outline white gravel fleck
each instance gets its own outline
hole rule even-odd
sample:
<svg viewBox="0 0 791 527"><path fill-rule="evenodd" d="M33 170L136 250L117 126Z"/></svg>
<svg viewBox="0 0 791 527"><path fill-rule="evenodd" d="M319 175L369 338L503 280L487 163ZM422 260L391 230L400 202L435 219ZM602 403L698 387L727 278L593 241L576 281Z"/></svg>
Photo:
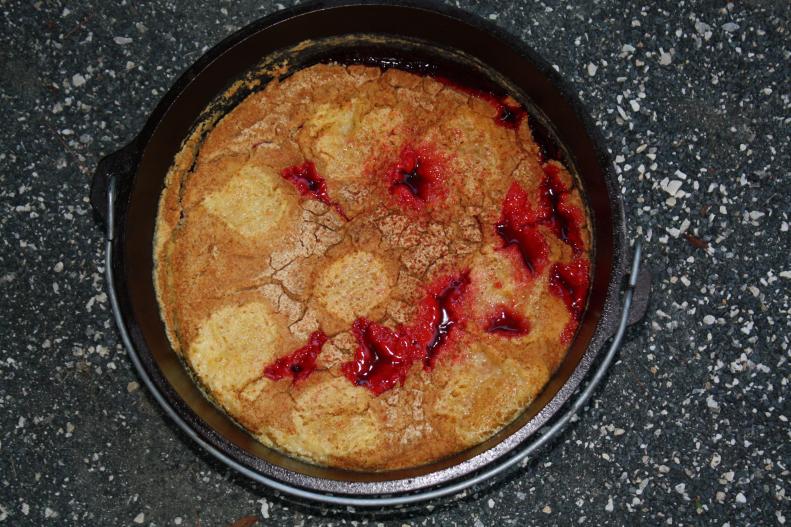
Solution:
<svg viewBox="0 0 791 527"><path fill-rule="evenodd" d="M729 23L726 23L721 26L724 31L731 33L737 31L740 27L737 23L731 22L727 22Z"/></svg>
<svg viewBox="0 0 791 527"><path fill-rule="evenodd" d="M643 492L650 482L651 478L646 478L641 481L635 493L638 495L642 495Z"/></svg>
<svg viewBox="0 0 791 527"><path fill-rule="evenodd" d="M113 39L116 44L121 45L125 45L130 43L133 41L132 38L127 37L123 36L118 36Z"/></svg>
<svg viewBox="0 0 791 527"><path fill-rule="evenodd" d="M595 76L598 69L598 68L599 67L592 63L588 63L587 67L587 71L588 75L592 77Z"/></svg>
<svg viewBox="0 0 791 527"><path fill-rule="evenodd" d="M86 79L83 75L78 73L79 74L74 74L71 81L73 86L75 87L79 87L85 84L86 83Z"/></svg>
<svg viewBox="0 0 791 527"><path fill-rule="evenodd" d="M712 325L716 322L716 318L714 316L710 315L706 315L703 319L704 324L708 325Z"/></svg>
<svg viewBox="0 0 791 527"><path fill-rule="evenodd" d="M700 21L696 21L694 25L696 30L700 35L705 35L708 31L709 33L711 28L710 25L704 22Z"/></svg>
<svg viewBox="0 0 791 527"><path fill-rule="evenodd" d="M145 521L145 517L144 513L140 512L133 520L133 522L137 524L141 524Z"/></svg>
<svg viewBox="0 0 791 527"><path fill-rule="evenodd" d="M610 497L609 495L607 504L605 506L605 511L610 512L612 512L614 509L614 505L613 500L611 495Z"/></svg>
<svg viewBox="0 0 791 527"><path fill-rule="evenodd" d="M660 187L666 192L672 196L676 196L678 192L681 188L684 183L680 180L669 180L666 178L660 182Z"/></svg>
<svg viewBox="0 0 791 527"><path fill-rule="evenodd" d="M672 56L671 54L666 52L661 48L659 49L660 53L659 64L665 66L671 64L672 60Z"/></svg>
<svg viewBox="0 0 791 527"><path fill-rule="evenodd" d="M736 502L742 504L746 503L747 501L745 495L742 493L740 492L736 495L735 500Z"/></svg>
<svg viewBox="0 0 791 527"><path fill-rule="evenodd" d="M261 499L257 501L259 502L261 506L260 508L260 512L263 518L268 519L269 519L270 515L269 509L270 507L269 502L265 499Z"/></svg>

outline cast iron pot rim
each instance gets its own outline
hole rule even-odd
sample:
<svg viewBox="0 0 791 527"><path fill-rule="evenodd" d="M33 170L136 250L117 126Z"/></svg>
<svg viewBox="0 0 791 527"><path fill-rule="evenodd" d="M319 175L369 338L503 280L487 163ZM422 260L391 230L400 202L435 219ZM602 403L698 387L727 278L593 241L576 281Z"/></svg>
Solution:
<svg viewBox="0 0 791 527"><path fill-rule="evenodd" d="M618 296L625 268L625 229L620 195L601 136L578 100L553 68L526 46L490 23L455 8L431 4L374 2L319 2L280 11L258 20L243 28L213 47L182 75L162 99L129 149L129 160L136 171L148 141L173 103L189 86L192 80L210 63L236 44L248 37L286 20L308 13L330 9L364 6L381 6L422 10L448 17L459 23L487 32L514 49L547 76L584 124L585 130L598 156L613 211L613 261L611 278L601 315L587 349L566 382L544 408L518 431L530 430L514 440L516 432L488 451L454 466L411 479L354 483L310 477L288 471L298 479L289 483L325 492L359 494L396 494L450 482L493 463L511 452L558 412L579 385L610 334L607 330L612 328L618 320ZM153 384L147 383L159 402L187 433L213 454L238 470L248 465L235 457L246 457L246 453L230 452L227 444L202 422L179 398L149 356L141 362L136 347L126 344L140 372L153 379ZM115 279L109 285L111 289L124 292L126 285ZM114 235L113 252L117 252L123 236L122 230L120 235ZM117 217L123 218L126 204L121 193L119 203L123 207ZM117 321L123 326L122 309L118 308ZM262 481L247 469L246 475ZM107 217L113 229L115 221ZM232 457L232 464L225 455Z"/></svg>

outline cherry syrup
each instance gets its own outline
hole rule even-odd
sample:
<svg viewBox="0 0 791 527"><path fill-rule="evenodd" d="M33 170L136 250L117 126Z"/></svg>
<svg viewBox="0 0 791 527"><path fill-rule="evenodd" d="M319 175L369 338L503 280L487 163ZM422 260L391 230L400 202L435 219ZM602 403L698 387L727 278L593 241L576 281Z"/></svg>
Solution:
<svg viewBox="0 0 791 527"><path fill-rule="evenodd" d="M583 249L583 243L581 231L581 226L583 219L582 211L570 203L570 188L564 185L559 176L559 167L547 163L544 167L545 177L541 185L542 207L545 211L544 223L552 229L556 236L571 247L575 255L581 254Z"/></svg>
<svg viewBox="0 0 791 527"><path fill-rule="evenodd" d="M458 84L444 77L435 77L435 80L464 93L482 100L490 104L496 110L496 114L494 118L496 124L511 129L517 129L523 120L527 115L527 111L520 105L511 103L508 97L499 97L490 92Z"/></svg>
<svg viewBox="0 0 791 527"><path fill-rule="evenodd" d="M583 251L582 227L583 215L580 209L571 204L570 195L571 189L563 184L559 176L559 169L554 165L546 164L544 168L545 176L542 182L537 211L531 207L527 193L517 182L512 183L503 203L501 217L494 229L503 241L503 248L516 247L527 270L533 275L540 274L546 265L548 254L548 245L538 227L542 225L549 227L558 238L571 247L575 255L580 255Z"/></svg>
<svg viewBox="0 0 791 527"><path fill-rule="evenodd" d="M457 277L438 282L434 287L436 292L428 296L418 308L418 318L415 328L414 333L425 338L430 334L430 338L425 345L425 353L423 359L425 369L430 370L434 367L438 351L445 345L449 338L451 330L458 324L463 323L463 306L464 294L470 282L468 270Z"/></svg>
<svg viewBox="0 0 791 527"><path fill-rule="evenodd" d="M582 317L584 311L590 279L590 263L586 257L578 257L568 264L555 263L550 271L549 284L550 291L562 300L571 316L571 319L560 337L563 342L569 342L573 336Z"/></svg>
<svg viewBox="0 0 791 527"><path fill-rule="evenodd" d="M390 192L401 205L413 209L421 209L426 205L442 198L445 194L445 166L444 159L427 146L416 148L407 145L401 151L398 162L386 173Z"/></svg>
<svg viewBox="0 0 791 527"><path fill-rule="evenodd" d="M465 271L458 276L441 279L428 288L428 293L419 305L416 320L412 326L400 326L394 330L363 318L355 320L352 330L358 345L352 360L342 365L342 370L346 377L357 386L364 386L377 395L404 383L409 370L415 362L422 361L425 370L430 371L434 367L438 354L449 345L450 338L456 325L464 325L463 302L466 289L470 282L469 272Z"/></svg>
<svg viewBox="0 0 791 527"><path fill-rule="evenodd" d="M525 266L532 276L542 272L547 262L549 251L548 244L537 227L542 216L531 208L527 194L518 183L514 182L509 189L503 204L501 217L495 228L496 232L503 241L503 249L515 248Z"/></svg>
<svg viewBox="0 0 791 527"><path fill-rule="evenodd" d="M264 375L268 378L276 381L287 377L291 377L293 382L298 382L308 377L316 368L316 360L318 355L321 351L322 347L327 340L327 336L321 331L316 331L311 334L306 345L285 356L278 359L272 364L268 366L264 369Z"/></svg>
<svg viewBox="0 0 791 527"><path fill-rule="evenodd" d="M364 386L377 395L405 382L406 376L415 359L415 349L403 335L386 327L363 318L359 318L354 321L352 331L358 343L353 360L343 364L341 368L346 377L357 386Z"/></svg>
<svg viewBox="0 0 791 527"><path fill-rule="evenodd" d="M530 329L529 322L520 315L516 313L506 306L501 305L497 307L495 311L489 318L485 330L486 332L509 338L523 336L529 333Z"/></svg>
<svg viewBox="0 0 791 527"><path fill-rule="evenodd" d="M344 219L348 220L348 218L339 204L331 200L328 193L325 179L318 174L315 165L312 161L307 161L301 165L297 165L285 168L281 172L282 177L293 184L302 196L306 196L324 203L334 208Z"/></svg>

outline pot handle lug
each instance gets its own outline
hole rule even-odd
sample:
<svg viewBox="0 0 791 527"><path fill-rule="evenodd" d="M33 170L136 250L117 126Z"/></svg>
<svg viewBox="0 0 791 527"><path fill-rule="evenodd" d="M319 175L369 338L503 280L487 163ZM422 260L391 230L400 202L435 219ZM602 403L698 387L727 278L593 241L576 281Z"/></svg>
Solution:
<svg viewBox="0 0 791 527"><path fill-rule="evenodd" d="M627 321L627 325L632 325L642 320L646 314L649 302L652 282L652 277L650 272L646 267L642 267L637 276L634 286L633 301L628 313Z"/></svg>
<svg viewBox="0 0 791 527"><path fill-rule="evenodd" d="M102 158L98 163L92 179L90 191L90 202L97 220L107 228L109 209L107 197L110 180L114 178L121 183L127 183L131 178L137 167L137 157L139 153L139 147L137 138L121 149Z"/></svg>

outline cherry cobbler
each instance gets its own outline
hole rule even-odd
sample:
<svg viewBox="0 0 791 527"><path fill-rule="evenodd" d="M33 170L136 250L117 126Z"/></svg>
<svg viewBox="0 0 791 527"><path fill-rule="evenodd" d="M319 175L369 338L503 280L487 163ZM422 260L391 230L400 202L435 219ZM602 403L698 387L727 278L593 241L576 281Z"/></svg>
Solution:
<svg viewBox="0 0 791 527"><path fill-rule="evenodd" d="M565 355L587 304L592 244L588 213L578 185L562 163L535 142L529 116L516 100L461 86L446 79L375 67L322 64L303 69L247 97L198 139L186 142L169 172L157 219L155 276L161 311L174 349L184 358L202 387L224 410L264 444L312 463L358 470L382 470L426 464L478 444L512 421L542 390Z"/></svg>

